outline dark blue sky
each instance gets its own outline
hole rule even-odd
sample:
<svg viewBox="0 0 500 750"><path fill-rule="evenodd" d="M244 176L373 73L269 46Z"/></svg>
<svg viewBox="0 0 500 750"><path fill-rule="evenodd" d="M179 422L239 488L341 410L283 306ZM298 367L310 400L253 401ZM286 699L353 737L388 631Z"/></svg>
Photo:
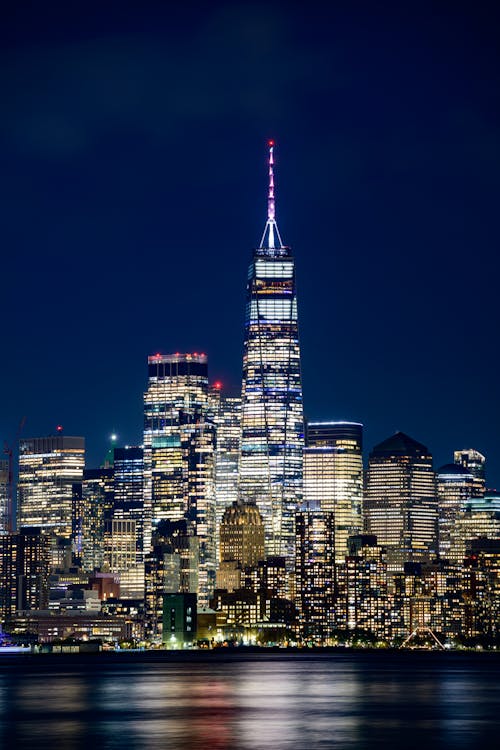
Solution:
<svg viewBox="0 0 500 750"><path fill-rule="evenodd" d="M305 408L309 417L354 419L365 423L367 450L399 428L429 446L438 465L450 460L453 448L474 447L487 454L490 485L500 484L498 303L497 296L500 179L498 18L485 3L463 9L452 3L408 4L343 3L325 11L323 4L257 3L157 4L97 3L17 3L3 15L1 49L0 187L2 258L2 346L0 436L10 440L26 414L25 436L50 433L61 422L68 434L85 434L91 466L105 454L109 432L116 429L122 442L140 442L147 355L157 351L207 351L211 374L236 393L240 385L246 268L265 224L266 138L276 138L277 218L284 241L293 246L297 259Z"/></svg>

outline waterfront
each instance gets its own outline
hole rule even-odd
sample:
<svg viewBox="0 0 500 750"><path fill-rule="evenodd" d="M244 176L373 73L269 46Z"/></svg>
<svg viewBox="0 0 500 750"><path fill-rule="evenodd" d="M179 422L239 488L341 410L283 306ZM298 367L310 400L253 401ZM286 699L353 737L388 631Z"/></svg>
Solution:
<svg viewBox="0 0 500 750"><path fill-rule="evenodd" d="M394 653L276 654L202 653L176 654L4 657L0 664L0 744L1 748L58 747L69 750L86 747L105 748L171 748L175 750L206 748L225 750L352 748L404 747L472 750L485 743L494 744L499 729L500 687L498 679L499 656L492 654Z"/></svg>

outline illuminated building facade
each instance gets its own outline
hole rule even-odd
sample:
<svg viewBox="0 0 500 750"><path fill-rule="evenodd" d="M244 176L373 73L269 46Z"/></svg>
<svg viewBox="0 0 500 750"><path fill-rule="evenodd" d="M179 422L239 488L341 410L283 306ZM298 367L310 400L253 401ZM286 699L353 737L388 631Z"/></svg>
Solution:
<svg viewBox="0 0 500 750"><path fill-rule="evenodd" d="M40 527L43 533L49 533L70 539L72 534L73 484L82 481L85 459L85 438L65 436L61 435L20 440L19 455L19 473L18 488L19 526Z"/></svg>
<svg viewBox="0 0 500 750"><path fill-rule="evenodd" d="M224 396L221 391L223 386L219 383L215 383L211 388L210 399L210 415L216 427L215 478L216 512L216 536L218 544L220 526L225 509L238 499L238 474L241 428L241 398ZM219 559L219 549L217 555Z"/></svg>
<svg viewBox="0 0 500 750"><path fill-rule="evenodd" d="M342 563L336 565L337 586L336 591L335 614L336 627L341 630L354 631L361 631L380 637L386 637L389 628L388 617L388 578L384 550L377 542L377 538L372 535L359 534L349 538L349 552Z"/></svg>
<svg viewBox="0 0 500 750"><path fill-rule="evenodd" d="M273 169L273 143L269 143L269 167L268 217L260 246L254 252L248 275L243 362L241 451L239 468L240 480L240 499L256 503L263 517L266 537L266 550L268 554L285 556L293 567L295 534L294 526L295 514L301 503L302 491L303 410L294 258L291 249L283 245L275 219L274 178Z"/></svg>
<svg viewBox="0 0 500 750"><path fill-rule="evenodd" d="M264 528L261 515L256 505L239 501L235 502L225 510L220 529L220 562L231 561L236 561L242 568L254 566L260 561L264 559Z"/></svg>
<svg viewBox="0 0 500 750"><path fill-rule="evenodd" d="M163 609L164 595L172 593L196 594L199 588L198 578L199 566L199 538L194 535L192 525L185 518L177 521L163 520L154 526L151 548L145 559L145 602L146 634L152 640L162 640Z"/></svg>
<svg viewBox="0 0 500 750"><path fill-rule="evenodd" d="M465 502L475 494L475 479L468 469L462 465L455 463L445 465L436 471L437 482L439 537L439 556L443 559L449 559L453 532L458 515L464 508Z"/></svg>
<svg viewBox="0 0 500 750"><path fill-rule="evenodd" d="M109 563L111 572L119 573L122 597L132 599L142 599L144 595L144 498L143 475L143 449L137 446L115 447L113 457L114 479L114 495L111 528Z"/></svg>
<svg viewBox="0 0 500 750"><path fill-rule="evenodd" d="M109 545L109 541L114 500L114 471L112 467L89 469L84 470L82 481L73 486L73 527L74 531L73 544L75 554L84 571L89 572L102 568L106 560L106 549Z"/></svg>
<svg viewBox="0 0 500 750"><path fill-rule="evenodd" d="M437 555L437 541L438 514L435 479L431 455L426 447L403 433L399 432L375 447L370 454L366 480L364 508L366 531L376 536L379 544L386 548L389 570L402 570L404 562L424 560Z"/></svg>
<svg viewBox="0 0 500 750"><path fill-rule="evenodd" d="M465 502L463 510L458 514L451 532L450 559L458 564L462 564L471 541L478 538L500 539L500 495L489 493L484 496L472 498Z"/></svg>
<svg viewBox="0 0 500 750"><path fill-rule="evenodd" d="M207 357L203 354L154 355L148 358L149 383L144 396L144 509L145 519L144 542L146 551L150 547L152 531L161 520L178 521L187 518L199 540L198 591L200 606L207 606L215 583L216 558L215 473L215 426L208 418L209 410Z"/></svg>
<svg viewBox="0 0 500 750"><path fill-rule="evenodd" d="M339 563L343 562L348 550L348 537L362 531L363 470L362 451L362 424L350 422L312 422L307 425L307 446L304 450L304 501L308 508L321 510L334 514L335 522L335 560Z"/></svg>
<svg viewBox="0 0 500 750"><path fill-rule="evenodd" d="M454 451L454 463L461 465L474 477L474 491L473 496L480 497L484 495L486 486L485 471L486 460L485 456L478 451L470 448Z"/></svg>
<svg viewBox="0 0 500 750"><path fill-rule="evenodd" d="M307 510L296 514L295 598L298 614L299 632L302 639L323 643L332 637L334 626L335 564L335 517L333 512L318 510Z"/></svg>
<svg viewBox="0 0 500 750"><path fill-rule="evenodd" d="M13 616L17 610L44 609L48 604L49 551L50 541L48 535L42 533L39 528L24 527L21 531L0 536L0 621L4 622L7 618Z"/></svg>
<svg viewBox="0 0 500 750"><path fill-rule="evenodd" d="M9 531L9 494L10 490L9 479L9 460L0 459L0 535L5 534Z"/></svg>

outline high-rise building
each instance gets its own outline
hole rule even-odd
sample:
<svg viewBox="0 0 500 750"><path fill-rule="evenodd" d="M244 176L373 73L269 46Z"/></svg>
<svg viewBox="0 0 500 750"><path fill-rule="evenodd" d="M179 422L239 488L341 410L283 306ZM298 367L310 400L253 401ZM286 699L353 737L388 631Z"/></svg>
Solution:
<svg viewBox="0 0 500 750"><path fill-rule="evenodd" d="M376 536L361 534L349 538L349 553L341 564L336 564L336 580L337 581L335 615L336 626L341 630L368 632L378 637L386 637L389 627L387 607L388 599L388 583L384 549L377 543Z"/></svg>
<svg viewBox="0 0 500 750"><path fill-rule="evenodd" d="M463 466L474 478L474 496L479 497L483 496L485 493L486 482L485 477L485 468L486 460L485 456L475 449L470 448L454 451L454 463Z"/></svg>
<svg viewBox="0 0 500 750"><path fill-rule="evenodd" d="M457 516L450 533L451 539L449 557L457 564L462 564L471 541L478 538L495 539L500 539L500 495L489 493L484 496L472 498L465 502L463 509Z"/></svg>
<svg viewBox="0 0 500 750"><path fill-rule="evenodd" d="M18 533L11 533L0 536L0 622L4 622L6 618L14 615L16 610L43 609L47 607L48 599L49 552L50 540L46 534L42 534L39 528L24 527Z"/></svg>
<svg viewBox="0 0 500 750"><path fill-rule="evenodd" d="M165 594L176 593L196 594L198 589L199 553L199 538L193 535L193 526L185 519L177 521L161 520L154 528L151 549L146 555L145 566L145 598L146 634L152 640L161 640L163 603Z"/></svg>
<svg viewBox="0 0 500 750"><path fill-rule="evenodd" d="M240 468L240 499L257 504L264 520L267 554L286 556L293 567L295 536L295 514L301 503L302 491L303 410L294 258L291 249L283 244L275 219L274 174L274 143L269 142L269 184L267 220L260 245L254 252L248 275L243 362L242 401L242 426Z"/></svg>
<svg viewBox="0 0 500 750"><path fill-rule="evenodd" d="M307 424L306 445L304 452L304 499L306 507L334 514L335 534L334 555L337 563L342 563L348 552L348 537L362 532L363 463L362 458L362 425L357 422L311 422Z"/></svg>
<svg viewBox="0 0 500 750"><path fill-rule="evenodd" d="M61 435L20 440L18 489L19 503L19 526L40 527L43 533L50 533L60 537L71 538L72 527L73 484L82 480L85 458L85 439L81 437L73 437Z"/></svg>
<svg viewBox="0 0 500 750"><path fill-rule="evenodd" d="M121 597L139 600L144 597L144 498L143 475L143 448L137 446L115 447L113 455L114 481L114 496L110 543L111 541L109 566L111 571L120 575Z"/></svg>
<svg viewBox="0 0 500 750"><path fill-rule="evenodd" d="M215 478L216 512L216 533L217 545L219 540L219 529L225 509L238 499L238 473L241 427L241 398L224 396L222 392L222 385L219 381L210 388L210 416L216 427ZM219 552L217 548L217 556L219 559Z"/></svg>
<svg viewBox="0 0 500 750"><path fill-rule="evenodd" d="M106 548L109 544L114 498L114 471L112 467L103 467L95 469L84 469L82 481L73 485L73 549L77 560L85 572L92 572L96 569L101 569L106 561Z"/></svg>
<svg viewBox="0 0 500 750"><path fill-rule="evenodd" d="M235 561L243 568L256 565L258 561L264 559L264 529L261 515L256 505L251 503L244 503L240 501L236 501L225 510L220 529L220 562Z"/></svg>
<svg viewBox="0 0 500 750"><path fill-rule="evenodd" d="M295 599L298 613L299 630L301 638L315 642L325 642L332 636L334 627L335 567L335 516L333 512L318 510L305 510L296 514L296 522Z"/></svg>
<svg viewBox="0 0 500 750"><path fill-rule="evenodd" d="M9 529L9 502L10 498L9 495L10 491L9 472L9 460L0 459L0 535L8 533Z"/></svg>
<svg viewBox="0 0 500 750"><path fill-rule="evenodd" d="M149 382L144 397L144 539L145 551L150 548L152 530L162 520L178 521L187 518L199 540L198 594L200 606L207 606L215 584L216 559L215 554L215 426L209 419L207 358L205 354L191 354L155 355L148 358Z"/></svg>
<svg viewBox="0 0 500 750"><path fill-rule="evenodd" d="M370 454L364 499L366 531L376 536L379 544L386 548L389 570L402 570L405 561L419 561L437 555L437 506L435 477L431 455L427 447L403 433L399 432L375 447Z"/></svg>
<svg viewBox="0 0 500 750"><path fill-rule="evenodd" d="M444 465L436 471L437 482L439 537L439 556L444 559L448 559L450 555L451 537L458 515L464 508L465 501L469 500L475 493L475 478L465 466L455 463Z"/></svg>

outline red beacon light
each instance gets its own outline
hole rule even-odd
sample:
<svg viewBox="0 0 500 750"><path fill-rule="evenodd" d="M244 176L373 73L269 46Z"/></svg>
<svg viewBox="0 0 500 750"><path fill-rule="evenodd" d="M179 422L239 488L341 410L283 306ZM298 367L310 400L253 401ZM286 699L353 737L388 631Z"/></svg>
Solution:
<svg viewBox="0 0 500 750"><path fill-rule="evenodd" d="M273 147L275 145L275 141L271 139L268 142L269 147Z"/></svg>
<svg viewBox="0 0 500 750"><path fill-rule="evenodd" d="M56 427L57 434L58 433L62 433L63 431L63 426L59 424Z"/></svg>
<svg viewBox="0 0 500 750"><path fill-rule="evenodd" d="M221 390L222 388L222 383L220 381L216 381L214 384L214 388L217 390Z"/></svg>

